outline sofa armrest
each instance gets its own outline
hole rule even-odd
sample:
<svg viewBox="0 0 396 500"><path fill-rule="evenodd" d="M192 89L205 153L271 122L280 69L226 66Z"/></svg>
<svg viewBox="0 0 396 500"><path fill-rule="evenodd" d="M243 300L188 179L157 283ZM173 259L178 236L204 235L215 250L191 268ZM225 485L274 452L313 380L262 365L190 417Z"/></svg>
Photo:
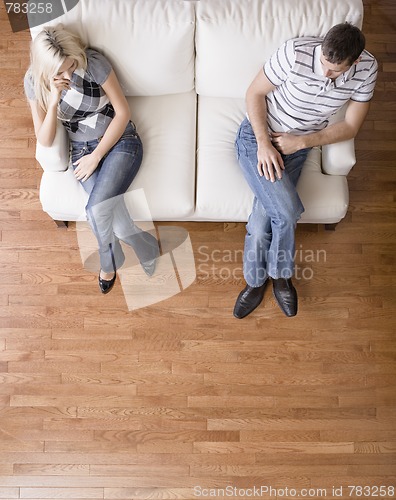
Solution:
<svg viewBox="0 0 396 500"><path fill-rule="evenodd" d="M329 175L347 175L355 164L356 160L354 144L354 139L328 145L322 146L322 172ZM336 123L344 119L346 110L349 104L347 103L339 109L329 120L329 125Z"/></svg>
<svg viewBox="0 0 396 500"><path fill-rule="evenodd" d="M355 164L356 160L354 144L354 140L350 138L350 140L328 145L322 146L322 172L329 175L347 175Z"/></svg>
<svg viewBox="0 0 396 500"><path fill-rule="evenodd" d="M42 146L37 140L36 145L36 153L35 155L36 159L40 164L44 171L64 171L68 169L70 159L69 146L69 139L66 130L62 124L58 121L56 133L53 144L49 147Z"/></svg>

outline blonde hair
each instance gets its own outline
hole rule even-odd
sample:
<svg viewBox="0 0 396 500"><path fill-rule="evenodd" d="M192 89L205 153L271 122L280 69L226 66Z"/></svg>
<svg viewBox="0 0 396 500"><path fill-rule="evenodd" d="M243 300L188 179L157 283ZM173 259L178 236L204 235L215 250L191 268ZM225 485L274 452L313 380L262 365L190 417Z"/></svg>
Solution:
<svg viewBox="0 0 396 500"><path fill-rule="evenodd" d="M77 64L77 68L81 68L85 70L87 66L87 60L85 52L86 46L78 36L64 29L62 23L55 26L44 27L32 42L30 54L31 58L31 63L28 71L33 81L35 96L40 106L47 112L50 92L50 80L57 72L67 58L73 59Z"/></svg>

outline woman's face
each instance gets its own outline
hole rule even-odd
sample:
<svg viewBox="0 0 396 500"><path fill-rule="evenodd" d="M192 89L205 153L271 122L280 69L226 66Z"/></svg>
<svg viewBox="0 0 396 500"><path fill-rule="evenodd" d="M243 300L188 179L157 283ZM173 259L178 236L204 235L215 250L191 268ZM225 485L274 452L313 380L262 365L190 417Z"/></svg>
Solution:
<svg viewBox="0 0 396 500"><path fill-rule="evenodd" d="M67 57L61 66L58 71L54 76L54 79L65 79L70 81L73 73L76 69L77 68L77 64L75 60L69 57Z"/></svg>

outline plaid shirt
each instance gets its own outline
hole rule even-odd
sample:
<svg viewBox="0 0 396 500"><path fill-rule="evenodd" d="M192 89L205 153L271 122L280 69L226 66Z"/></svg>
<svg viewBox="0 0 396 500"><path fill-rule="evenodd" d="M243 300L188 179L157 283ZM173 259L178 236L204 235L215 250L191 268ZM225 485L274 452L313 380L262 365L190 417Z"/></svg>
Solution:
<svg viewBox="0 0 396 500"><path fill-rule="evenodd" d="M96 139L103 136L115 113L113 107L110 102L101 85L107 80L112 68L108 60L101 54L95 50L91 49L86 49L87 61L87 68L85 71L79 68L73 72L71 79L71 89L62 91L60 101L58 107L58 117L62 122L68 132L69 138L74 141L88 141ZM29 99L34 99L33 81L27 72L25 79L25 90Z"/></svg>

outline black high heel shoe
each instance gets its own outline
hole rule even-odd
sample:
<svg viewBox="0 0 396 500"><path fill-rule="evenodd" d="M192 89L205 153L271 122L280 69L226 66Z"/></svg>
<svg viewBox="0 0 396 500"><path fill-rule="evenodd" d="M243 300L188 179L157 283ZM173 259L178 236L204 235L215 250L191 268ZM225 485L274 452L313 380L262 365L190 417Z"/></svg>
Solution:
<svg viewBox="0 0 396 500"><path fill-rule="evenodd" d="M109 247L110 251L113 265L114 273L114 277L110 280L106 280L100 277L100 272L99 275L98 280L99 284L99 287L102 293L105 294L109 293L113 287L116 279L117 274L116 273L116 268L114 255L112 247L112 245L110 242Z"/></svg>
<svg viewBox="0 0 396 500"><path fill-rule="evenodd" d="M113 287L116 279L116 272L111 280L105 280L100 277L100 273L99 276L98 280L99 282L99 287L102 293L105 294L109 293Z"/></svg>

